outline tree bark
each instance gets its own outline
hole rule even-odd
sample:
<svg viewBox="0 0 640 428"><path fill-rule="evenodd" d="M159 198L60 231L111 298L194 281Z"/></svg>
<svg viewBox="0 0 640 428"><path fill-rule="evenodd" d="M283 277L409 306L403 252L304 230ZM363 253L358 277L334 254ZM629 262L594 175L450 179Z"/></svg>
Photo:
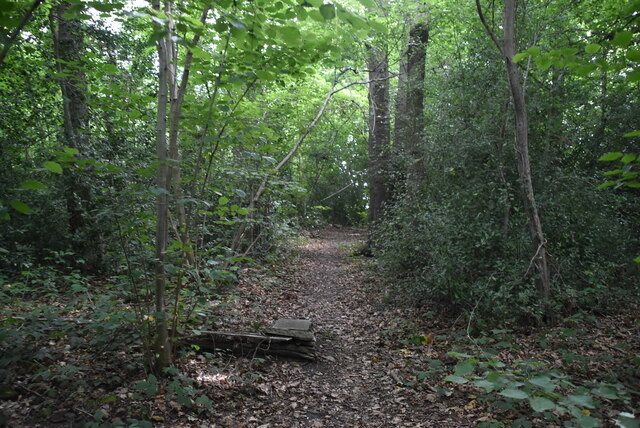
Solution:
<svg viewBox="0 0 640 428"><path fill-rule="evenodd" d="M484 18L479 0L475 0L479 16L487 32L503 55L515 113L515 145L517 156L517 165L522 189L525 208L528 217L533 246L535 251L529 266L533 265L537 275L536 283L538 295L545 319L549 318L550 282L550 276L548 259L546 251L546 242L534 193L530 163L528 137L528 120L524 90L521 83L519 70L517 65L513 60L516 50L516 37L515 30L516 8L515 0L505 0L503 20L504 36L504 42L502 46Z"/></svg>
<svg viewBox="0 0 640 428"><path fill-rule="evenodd" d="M63 117L65 142L68 147L78 150L80 157L86 157L90 149L88 136L89 128L89 113L86 95L86 77L83 69L82 58L85 47L83 41L83 28L80 20L65 18L65 14L72 5L68 3L62 3L51 8L50 15L54 55L58 74L63 77L59 78L63 103ZM79 169L70 168L65 171L64 179L66 187L66 203L69 216L68 225L73 248L77 255L84 260L83 269L93 271L101 267L100 237L96 226L92 223L90 213L93 207L91 187Z"/></svg>
<svg viewBox="0 0 640 428"><path fill-rule="evenodd" d="M423 147L424 125L424 88L426 57L426 47L429 37L429 28L427 23L417 23L411 27L407 50L407 71L406 87L402 90L406 91L405 100L406 128L402 132L402 145L408 157L407 172L407 184L409 189L414 188L420 184L424 177L424 154Z"/></svg>
<svg viewBox="0 0 640 428"><path fill-rule="evenodd" d="M389 82L388 59L387 54L373 47L369 47L369 56L368 60L369 76L369 133L368 144L369 166L368 170L369 192L370 197L369 202L368 219L370 228L381 220L384 204L388 200L387 165L387 158L389 154L390 142Z"/></svg>
<svg viewBox="0 0 640 428"><path fill-rule="evenodd" d="M156 245L155 252L156 258L154 272L156 333L154 349L156 356L155 364L157 372L171 365L172 361L171 345L169 340L168 321L165 298L166 288L166 276L165 269L168 238L168 193L171 186L169 166L167 160L168 156L167 133L167 115L169 72L169 55L167 43L171 36L168 30L166 36L157 41L158 62L159 66L158 71L158 99L156 133L156 148L158 164L158 169L156 177L157 194L156 199ZM155 10L160 10L159 1L155 1L153 6ZM156 30L160 26L156 24Z"/></svg>

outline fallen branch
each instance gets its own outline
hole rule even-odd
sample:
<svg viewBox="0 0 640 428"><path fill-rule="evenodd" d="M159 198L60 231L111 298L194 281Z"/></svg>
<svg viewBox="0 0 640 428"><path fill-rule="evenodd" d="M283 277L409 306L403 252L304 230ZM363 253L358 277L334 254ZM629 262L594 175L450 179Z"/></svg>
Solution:
<svg viewBox="0 0 640 428"><path fill-rule="evenodd" d="M317 359L312 341L305 341L296 339L291 337L264 335L259 333L239 332L202 331L200 335L196 335L183 337L178 340L178 346L194 347L198 350L204 351L229 350L239 355L246 356L253 356L257 354L272 355L303 359L311 361Z"/></svg>

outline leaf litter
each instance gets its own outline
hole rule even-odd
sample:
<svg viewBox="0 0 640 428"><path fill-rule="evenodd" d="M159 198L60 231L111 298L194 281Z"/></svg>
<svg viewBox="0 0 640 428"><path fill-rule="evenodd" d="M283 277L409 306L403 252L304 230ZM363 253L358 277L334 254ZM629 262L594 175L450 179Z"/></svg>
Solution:
<svg viewBox="0 0 640 428"><path fill-rule="evenodd" d="M93 420L111 421L106 426L128 426L146 421L157 427L230 427L236 428L315 427L462 427L494 422L509 425L524 414L536 425L548 424L523 408L499 409L479 397L479 388L470 383L445 382L445 376L468 375L474 368L451 355L449 351L471 352L493 347L499 360L507 364L530 360L540 361L550 368L560 368L577 380L586 382L596 379L621 379L634 396L631 407L617 410L605 400L606 427L621 410L632 414L638 407L640 338L638 334L638 307L554 328L496 330L479 338L470 337L463 322L436 307L417 307L407 298L391 297L372 259L351 256L357 247L366 237L362 229L328 228L292 249L287 266L280 264L269 269L244 269L237 287L224 297L224 316L200 327L232 331L260 330L280 318L311 319L316 338L317 361L307 362L256 355L242 358L223 351L208 354L189 350L180 353L173 379L152 380L141 367L142 351L134 346L125 351L114 345L111 351L96 354L86 347L69 348L68 338L49 339L36 343L49 358L40 359L52 375L50 379L14 376L19 398L0 402L0 410L9 416L9 427L78 426ZM536 398L535 405L542 409L551 406L546 400Z"/></svg>

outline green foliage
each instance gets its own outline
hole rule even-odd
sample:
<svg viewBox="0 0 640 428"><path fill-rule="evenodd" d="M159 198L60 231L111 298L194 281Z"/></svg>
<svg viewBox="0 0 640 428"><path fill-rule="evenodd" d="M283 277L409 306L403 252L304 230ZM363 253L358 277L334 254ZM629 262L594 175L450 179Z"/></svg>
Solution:
<svg viewBox="0 0 640 428"><path fill-rule="evenodd" d="M604 400L623 407L628 405L631 399L630 392L621 384L591 382L588 386L576 386L571 378L556 370L550 370L539 362L525 361L509 366L494 358L488 360L471 358L460 353L449 353L461 360L455 367L455 374L447 376L444 380L457 384L470 384L483 391L479 400L502 409L509 409L523 415L517 420L531 425L533 418L541 417L551 424L560 423L559 416L571 418L571 426L584 427L601 427L601 420L598 416ZM621 418L628 418L621 413ZM526 416L532 412L532 416Z"/></svg>
<svg viewBox="0 0 640 428"><path fill-rule="evenodd" d="M459 17L478 21L474 7L448 5L431 11L435 23L429 48L427 69L432 71L425 83L425 113L427 128L422 147L425 154L424 181L418 189L403 189L400 183L388 207L386 218L374 234L379 262L399 294L404 294L413 300L437 300L463 313L476 315L485 325L543 322L531 261L536 249L531 246L519 176L514 163L512 113L505 80L500 56L487 36L461 24ZM632 90L638 27L618 28L635 13L633 8L606 2L603 14L595 14L587 8L576 13L557 4L545 9L531 6L518 20L518 37L522 51L515 58L527 78L526 95L529 118L529 146L534 186L551 264L553 312L567 315L580 311L607 311L612 296L623 299L638 299L638 267L630 261L639 249L637 197L625 183L635 186L637 163L635 141L630 129L637 129L638 92ZM602 159L617 163L602 186L615 186L616 193L597 190L602 164L596 161L605 152L613 152ZM562 28L568 24L582 35L558 40L539 34L534 28ZM437 36L448 42L435 43Z"/></svg>

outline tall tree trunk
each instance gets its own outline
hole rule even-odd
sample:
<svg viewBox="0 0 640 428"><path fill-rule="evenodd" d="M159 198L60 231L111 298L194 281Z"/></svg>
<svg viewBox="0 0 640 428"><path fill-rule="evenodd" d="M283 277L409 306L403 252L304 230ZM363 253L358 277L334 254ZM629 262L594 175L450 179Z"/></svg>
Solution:
<svg viewBox="0 0 640 428"><path fill-rule="evenodd" d="M156 147L159 166L156 181L159 190L156 201L157 220L156 231L155 298L155 310L157 316L155 350L157 356L156 368L161 369L170 365L172 361L171 343L168 331L168 316L166 306L166 274L165 267L167 260L166 251L168 242L170 216L169 207L169 194L172 192L176 207L179 223L176 227L176 235L181 241L186 262L196 269L195 253L191 247L186 212L182 199L183 195L181 186L178 142L180 114L189 79L190 69L193 56L191 49L187 52L180 82L177 78L177 50L174 40L172 12L173 4L172 0L166 0L164 4L164 13L170 18L167 24L166 35L157 42L159 73L158 110L156 133ZM205 24L210 7L207 6L202 13L200 21ZM196 45L201 37L197 33L190 44ZM156 0L153 5L154 9L160 10L160 2ZM156 31L162 28L156 23Z"/></svg>
<svg viewBox="0 0 640 428"><path fill-rule="evenodd" d="M62 3L51 8L50 17L54 52L63 101L63 114L65 143L68 147L78 150L80 157L86 157L90 148L88 143L89 117L86 95L86 78L82 65L82 56L85 48L83 40L83 28L80 20L64 17L72 4ZM93 270L101 267L100 237L97 229L91 220L91 212L93 205L90 185L86 180L81 170L69 169L64 174L66 189L66 200L69 217L68 225L74 251L84 260L84 269Z"/></svg>
<svg viewBox="0 0 640 428"><path fill-rule="evenodd" d="M389 153L390 143L389 81L388 60L387 54L375 48L370 47L368 63L369 73L369 128L368 149L369 161L368 176L370 197L368 215L369 224L372 228L376 223L381 220L383 207L388 198L387 175L387 158Z"/></svg>
<svg viewBox="0 0 640 428"><path fill-rule="evenodd" d="M395 111L393 129L393 137L392 152L389 178L388 185L389 200L392 202L396 201L406 190L407 168L408 157L405 151L407 146L406 142L408 135L409 126L408 121L409 115L407 109L407 96L408 66L407 55L402 55L400 61L397 90L395 104Z"/></svg>
<svg viewBox="0 0 640 428"><path fill-rule="evenodd" d="M534 266L537 276L536 282L539 300L546 319L550 316L549 310L550 288L550 276L548 260L546 250L546 244L541 221L535 198L529 156L528 133L528 119L524 91L521 83L519 70L517 64L513 60L516 50L516 39L515 30L516 8L515 0L505 0L503 21L504 35L504 42L502 47L484 18L479 0L475 0L479 16L488 33L498 48L503 54L512 98L514 106L516 131L515 142L517 157L517 164L523 195L525 210L528 216L534 252L530 265Z"/></svg>
<svg viewBox="0 0 640 428"><path fill-rule="evenodd" d="M407 66L406 71L407 75L405 88L399 88L407 92L404 98L406 105L404 109L406 129L401 130L402 145L408 157L407 172L407 184L409 189L418 186L424 177L423 145L424 127L424 89L426 54L426 47L429 36L429 28L427 23L418 23L413 25L410 31L406 55L407 59Z"/></svg>
<svg viewBox="0 0 640 428"><path fill-rule="evenodd" d="M168 321L165 298L166 290L166 275L165 271L169 216L168 207L168 193L171 186L168 159L167 130L167 111L168 95L170 47L166 45L170 42L171 34L169 30L166 35L157 42L158 61L159 67L158 79L159 83L156 134L156 143L157 159L159 164L156 179L156 184L158 191L156 198L156 213L157 219L156 232L155 290L156 334L154 350L157 357L155 364L158 371L172 364L172 355L168 329ZM153 8L160 11L159 1L154 1Z"/></svg>

